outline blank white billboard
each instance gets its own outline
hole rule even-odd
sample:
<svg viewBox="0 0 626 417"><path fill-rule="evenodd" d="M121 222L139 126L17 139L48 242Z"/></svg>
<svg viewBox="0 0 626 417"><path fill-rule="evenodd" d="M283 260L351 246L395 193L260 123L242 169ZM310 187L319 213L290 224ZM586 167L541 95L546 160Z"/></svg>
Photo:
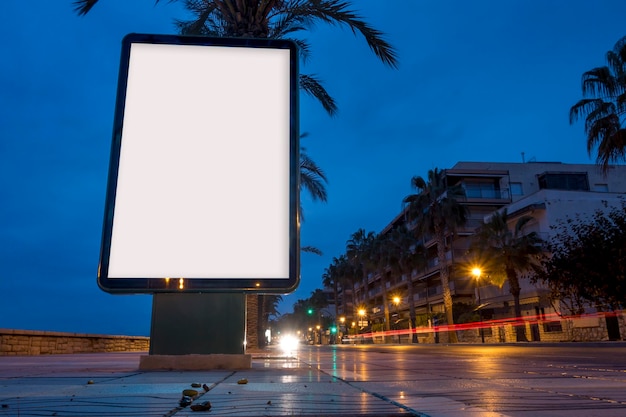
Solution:
<svg viewBox="0 0 626 417"><path fill-rule="evenodd" d="M294 289L298 279L298 246L297 193L298 157L296 103L296 50L291 42L143 35L129 35L124 41L113 148L111 162L99 280L103 289L140 292L168 290L165 278L185 279L189 291L230 289L287 290Z"/></svg>

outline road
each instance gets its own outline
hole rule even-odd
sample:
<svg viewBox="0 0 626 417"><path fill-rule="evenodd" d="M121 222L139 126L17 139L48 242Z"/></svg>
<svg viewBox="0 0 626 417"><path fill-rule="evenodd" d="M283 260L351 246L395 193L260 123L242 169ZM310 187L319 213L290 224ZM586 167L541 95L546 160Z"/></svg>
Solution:
<svg viewBox="0 0 626 417"><path fill-rule="evenodd" d="M368 345L325 347L307 346L300 350L299 359L366 392L370 392L402 405L408 410L415 410L436 417L467 415L525 417L615 417L626 416L626 343L601 343L576 346L571 344L555 345L528 344L520 345Z"/></svg>

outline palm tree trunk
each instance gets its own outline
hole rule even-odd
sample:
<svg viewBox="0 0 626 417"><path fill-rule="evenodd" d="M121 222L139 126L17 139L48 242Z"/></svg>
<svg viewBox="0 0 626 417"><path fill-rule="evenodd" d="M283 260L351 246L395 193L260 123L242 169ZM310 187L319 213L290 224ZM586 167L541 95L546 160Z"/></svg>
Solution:
<svg viewBox="0 0 626 417"><path fill-rule="evenodd" d="M411 343L419 343L418 336L416 330L416 317L414 295L412 275L412 271L409 272L407 272L408 280L407 287L407 291L409 311L409 319L411 331Z"/></svg>
<svg viewBox="0 0 626 417"><path fill-rule="evenodd" d="M267 327L266 307L267 299L265 295L259 295L258 300L258 304L257 337L259 348L264 348L267 344L267 340L265 336L265 330Z"/></svg>
<svg viewBox="0 0 626 417"><path fill-rule="evenodd" d="M336 334L335 332L334 339L335 337L334 343L337 344L337 337L339 336L340 332L338 324L339 316L338 311L339 313L338 292L338 278L333 279L334 304L335 309L334 320L334 325L336 329ZM332 333L331 335L331 339L333 337ZM343 304L343 300L342 298L342 302ZM345 312L345 307L344 310Z"/></svg>
<svg viewBox="0 0 626 417"><path fill-rule="evenodd" d="M514 270L507 269L507 274L510 288L510 292L513 296L514 300L514 311L516 319L521 321L521 309L520 298L521 288L516 274ZM516 332L516 342L527 342L525 324L515 326Z"/></svg>
<svg viewBox="0 0 626 417"><path fill-rule="evenodd" d="M454 324L453 313L453 306L449 283L449 272L445 255L445 237L442 230L436 233L438 259L440 268L440 276L442 287L444 306L447 322L449 326ZM455 330L450 330L448 333L450 343L458 343L458 338Z"/></svg>
<svg viewBox="0 0 626 417"><path fill-rule="evenodd" d="M382 275L381 278L381 285L383 301L383 306L385 325L385 330L384 343L387 343L389 338L388 333L390 330L390 314L386 286L386 281Z"/></svg>
<svg viewBox="0 0 626 417"><path fill-rule="evenodd" d="M247 294L246 297L246 349L254 349L258 348L258 323L258 310L259 294Z"/></svg>

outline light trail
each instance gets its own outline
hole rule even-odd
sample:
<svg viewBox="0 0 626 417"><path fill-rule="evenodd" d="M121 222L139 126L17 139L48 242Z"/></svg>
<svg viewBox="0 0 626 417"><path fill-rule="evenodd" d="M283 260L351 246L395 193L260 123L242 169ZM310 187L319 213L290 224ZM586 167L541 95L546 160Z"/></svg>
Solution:
<svg viewBox="0 0 626 417"><path fill-rule="evenodd" d="M375 337L396 337L406 335L456 331L463 331L489 328L506 325L517 326L524 326L527 324L540 324L559 321L573 321L593 319L602 319L607 317L611 317L623 314L623 311L604 312L600 312L580 315L561 315L554 313L535 315L529 315L520 317L493 319L467 323L448 325L422 326L410 329L404 329L376 332L371 332L354 335L345 335L344 338L358 342L360 339L369 339Z"/></svg>

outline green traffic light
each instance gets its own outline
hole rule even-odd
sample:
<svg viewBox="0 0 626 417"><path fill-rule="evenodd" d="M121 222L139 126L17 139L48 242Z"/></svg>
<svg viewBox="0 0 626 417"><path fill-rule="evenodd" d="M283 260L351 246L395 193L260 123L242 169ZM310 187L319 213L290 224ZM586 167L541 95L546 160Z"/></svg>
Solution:
<svg viewBox="0 0 626 417"><path fill-rule="evenodd" d="M337 332L337 328L335 327L331 327L330 329L331 333L335 333Z"/></svg>
<svg viewBox="0 0 626 417"><path fill-rule="evenodd" d="M313 314L313 309L309 308L307 312L309 315Z"/></svg>

